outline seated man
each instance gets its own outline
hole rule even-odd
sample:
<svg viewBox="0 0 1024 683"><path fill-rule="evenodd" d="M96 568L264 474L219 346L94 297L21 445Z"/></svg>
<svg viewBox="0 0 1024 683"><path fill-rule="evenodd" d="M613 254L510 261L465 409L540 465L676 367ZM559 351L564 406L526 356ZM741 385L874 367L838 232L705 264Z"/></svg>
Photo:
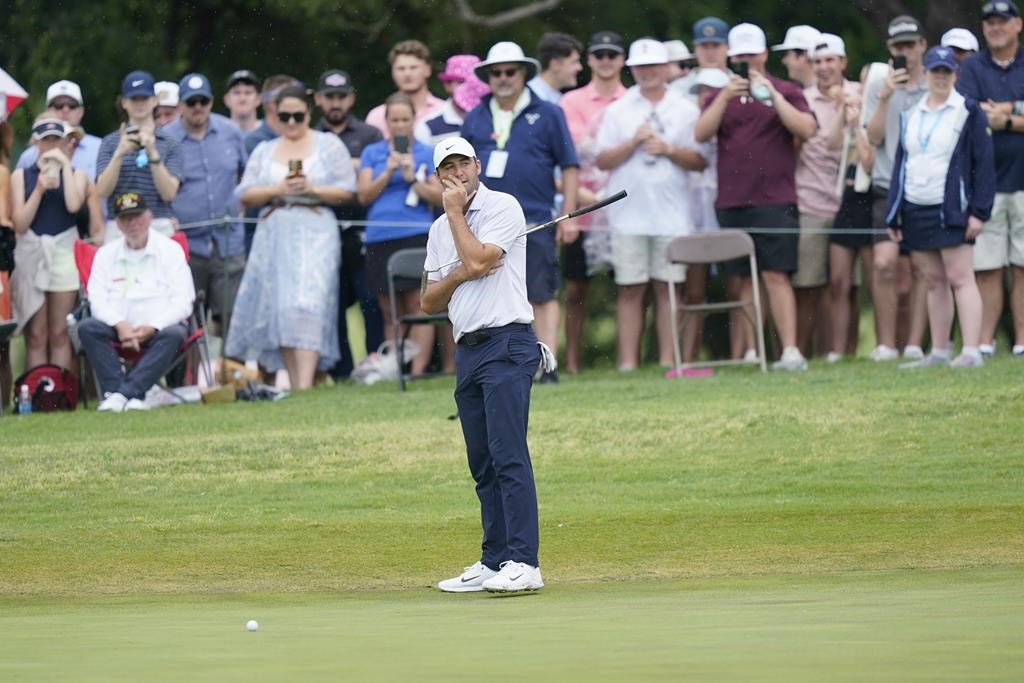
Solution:
<svg viewBox="0 0 1024 683"><path fill-rule="evenodd" d="M148 389L168 371L187 334L183 321L190 315L195 297L193 281L182 247L170 238L149 229L153 216L141 195L134 192L125 192L115 199L115 217L123 236L104 246L97 252L87 287L93 316L82 321L78 329L84 351L99 380L103 397L98 409L101 413L148 409L142 399ZM145 352L132 369L125 373L113 341L125 348Z"/></svg>

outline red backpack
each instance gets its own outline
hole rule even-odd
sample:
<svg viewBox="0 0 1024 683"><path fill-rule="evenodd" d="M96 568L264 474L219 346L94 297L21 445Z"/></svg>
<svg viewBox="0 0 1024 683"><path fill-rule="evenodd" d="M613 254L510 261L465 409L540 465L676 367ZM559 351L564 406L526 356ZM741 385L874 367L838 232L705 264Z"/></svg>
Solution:
<svg viewBox="0 0 1024 683"><path fill-rule="evenodd" d="M74 411L77 405L78 391L78 382L74 373L51 363L34 367L24 372L14 383L14 411L17 412L17 405L22 385L27 385L31 396L33 412L48 412L60 410Z"/></svg>

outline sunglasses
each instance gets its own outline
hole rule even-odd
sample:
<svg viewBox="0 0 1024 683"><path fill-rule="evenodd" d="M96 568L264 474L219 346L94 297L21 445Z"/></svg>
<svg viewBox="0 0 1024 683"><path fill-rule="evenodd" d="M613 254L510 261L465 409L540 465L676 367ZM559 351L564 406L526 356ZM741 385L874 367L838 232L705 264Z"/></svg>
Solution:
<svg viewBox="0 0 1024 683"><path fill-rule="evenodd" d="M191 107L195 107L197 106L204 107L210 104L211 100L210 98L202 97L197 97L189 99L185 102L186 106Z"/></svg>
<svg viewBox="0 0 1024 683"><path fill-rule="evenodd" d="M293 119L295 123L301 124L306 121L307 112L277 112L278 120L282 123L286 124Z"/></svg>
<svg viewBox="0 0 1024 683"><path fill-rule="evenodd" d="M494 78L499 78L503 77L508 78L512 78L520 71L520 67L509 67L504 69L498 68L491 68L489 71L490 76Z"/></svg>
<svg viewBox="0 0 1024 683"><path fill-rule="evenodd" d="M598 50L591 53L596 59L601 60L613 60L621 54L611 50Z"/></svg>
<svg viewBox="0 0 1024 683"><path fill-rule="evenodd" d="M70 110L75 110L81 107L82 105L76 102L65 102L58 104L51 104L50 107L55 110L61 110L65 109Z"/></svg>

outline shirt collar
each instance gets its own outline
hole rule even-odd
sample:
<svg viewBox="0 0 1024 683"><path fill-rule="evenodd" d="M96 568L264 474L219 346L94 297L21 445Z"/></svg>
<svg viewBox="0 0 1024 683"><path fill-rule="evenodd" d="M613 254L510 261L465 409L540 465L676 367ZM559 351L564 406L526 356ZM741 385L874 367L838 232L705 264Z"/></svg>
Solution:
<svg viewBox="0 0 1024 683"><path fill-rule="evenodd" d="M478 182L478 188L468 208L467 213L481 210L484 204L487 200L487 196L493 191L486 187L482 182Z"/></svg>
<svg viewBox="0 0 1024 683"><path fill-rule="evenodd" d="M521 113L532 103L533 99L531 95L531 91L529 87L525 87L512 109L512 113L513 119L517 117ZM502 110L497 100L492 94L490 102L490 109L493 116L497 116Z"/></svg>
<svg viewBox="0 0 1024 683"><path fill-rule="evenodd" d="M617 86L613 94L610 98L606 98L600 95L593 80L585 86L588 97L592 102L614 101L621 98L628 90L620 81Z"/></svg>
<svg viewBox="0 0 1024 683"><path fill-rule="evenodd" d="M155 232L151 226L146 246L142 251L144 255L157 257L157 249L154 238ZM117 245L117 260L126 260L128 250L125 238L121 237L115 244Z"/></svg>
<svg viewBox="0 0 1024 683"><path fill-rule="evenodd" d="M934 111L940 111L947 108L954 108L962 105L965 100L963 96L953 87L945 102ZM927 94L917 102L916 108L925 113L933 111L927 105Z"/></svg>
<svg viewBox="0 0 1024 683"><path fill-rule="evenodd" d="M453 100L449 99L444 101L445 102L441 112L442 119L447 123L451 125L461 125L463 122L463 118L458 115L454 108Z"/></svg>

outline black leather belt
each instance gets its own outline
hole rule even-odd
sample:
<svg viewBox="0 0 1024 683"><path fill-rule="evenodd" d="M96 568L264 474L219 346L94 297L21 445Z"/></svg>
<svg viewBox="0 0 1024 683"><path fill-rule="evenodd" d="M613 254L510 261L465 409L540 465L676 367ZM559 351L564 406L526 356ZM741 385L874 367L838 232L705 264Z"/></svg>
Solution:
<svg viewBox="0 0 1024 683"><path fill-rule="evenodd" d="M458 344L470 347L478 345L486 341L496 334L517 329L527 329L530 325L523 323L511 323L500 327L483 328L463 334L458 340Z"/></svg>

